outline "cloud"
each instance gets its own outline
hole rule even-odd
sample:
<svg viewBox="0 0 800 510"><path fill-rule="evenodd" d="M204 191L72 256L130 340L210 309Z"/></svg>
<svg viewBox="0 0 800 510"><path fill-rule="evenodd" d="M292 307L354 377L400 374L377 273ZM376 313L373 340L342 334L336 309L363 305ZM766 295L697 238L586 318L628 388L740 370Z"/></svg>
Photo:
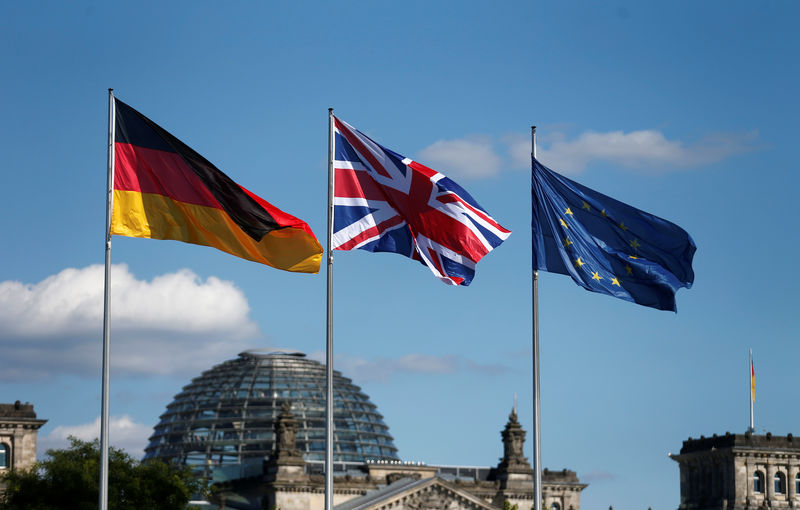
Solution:
<svg viewBox="0 0 800 510"><path fill-rule="evenodd" d="M626 168L643 171L662 171L681 170L716 163L736 155L760 149L764 146L756 131L740 133L713 133L693 142L668 139L660 130L647 130L599 132L589 131L570 139L560 130L538 137L537 158L552 168L564 174L576 174L582 172L591 162L604 161ZM492 137L477 135L460 139L440 140L420 151L419 161L453 178L485 178L498 174L503 167L530 168L531 138L517 133L498 138L498 145L504 147L507 153L503 156L496 151Z"/></svg>
<svg viewBox="0 0 800 510"><path fill-rule="evenodd" d="M474 136L468 138L448 140L440 140L425 148L419 152L419 161L424 164L450 177L481 178L493 176L499 172L503 159L495 153L491 138L484 136Z"/></svg>
<svg viewBox="0 0 800 510"><path fill-rule="evenodd" d="M685 143L679 140L670 140L658 130L637 130L639 131L586 132L573 139L567 139L563 133L555 133L539 139L543 142L537 145L537 158L548 166L562 173L573 174L582 172L591 161L605 161L636 170L667 171L695 167L715 163L736 155L761 148L757 132L739 133L720 133L708 135L693 143ZM513 135L505 138L510 157L515 166L528 168L530 164L530 138Z"/></svg>
<svg viewBox="0 0 800 510"><path fill-rule="evenodd" d="M153 430L151 426L137 423L127 414L122 416L110 417L109 422L109 441L110 445L124 450L135 458L140 459L144 456L144 449ZM99 416L92 422L70 426L61 425L56 427L47 435L39 437L37 443L37 455L40 460L48 449L62 449L69 446L69 436L75 437L84 441L92 441L100 436L100 418Z"/></svg>
<svg viewBox="0 0 800 510"><path fill-rule="evenodd" d="M335 370L342 372L345 376L352 377L360 382L387 382L396 375L407 374L450 374L462 371L485 375L497 375L511 369L502 365L480 364L460 356L452 355L439 356L417 353L412 353L398 358L378 357L367 359L340 355L336 355L334 363ZM308 356L324 364L325 353L317 351Z"/></svg>
<svg viewBox="0 0 800 510"><path fill-rule="evenodd" d="M232 283L211 276L204 281L188 269L159 276L149 281L139 280L123 265L113 265L111 271L111 366L115 374L191 374L248 347L248 341L259 334L258 327L249 317L249 305L243 293ZM0 363L0 380L43 379L58 374L99 375L102 344L104 266L94 265L79 269L69 268L34 284L11 281L0 282L0 340L5 348Z"/></svg>

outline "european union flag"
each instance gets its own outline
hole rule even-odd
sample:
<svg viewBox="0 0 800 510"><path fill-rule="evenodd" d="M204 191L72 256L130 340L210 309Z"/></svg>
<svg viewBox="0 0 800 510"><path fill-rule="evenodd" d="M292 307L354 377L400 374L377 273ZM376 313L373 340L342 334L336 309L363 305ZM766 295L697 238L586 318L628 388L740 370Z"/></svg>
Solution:
<svg viewBox="0 0 800 510"><path fill-rule="evenodd" d="M533 230L533 267L545 271L570 275L576 283L588 290L602 293L658 309L676 311L675 294L680 287L690 288L695 277L691 265L696 246L688 233L675 224L630 206L579 184L554 172L541 164L534 157L532 166Z"/></svg>

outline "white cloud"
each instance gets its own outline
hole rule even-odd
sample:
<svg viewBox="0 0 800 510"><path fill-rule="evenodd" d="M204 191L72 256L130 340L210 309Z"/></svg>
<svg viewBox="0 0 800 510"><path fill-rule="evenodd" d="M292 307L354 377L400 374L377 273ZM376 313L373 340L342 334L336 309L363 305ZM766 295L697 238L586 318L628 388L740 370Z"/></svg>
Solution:
<svg viewBox="0 0 800 510"><path fill-rule="evenodd" d="M188 269L159 276L149 281L138 280L125 265L113 265L111 273L111 369L118 374L151 374L194 373L251 345L246 340L258 336L258 328L249 317L249 307L245 295L232 283L211 276L204 281ZM0 282L0 340L6 348L0 362L0 379L15 380L19 378L36 379L64 373L98 376L101 361L103 310L103 266L95 265L79 269L69 268L34 284L11 281Z"/></svg>
<svg viewBox="0 0 800 510"><path fill-rule="evenodd" d="M582 172L591 161L606 161L628 168L639 170L665 171L695 167L718 162L738 154L758 149L760 145L757 132L741 133L720 133L707 136L695 142L687 144L679 140L670 140L658 130L641 130L628 132L618 131L601 133L597 132L586 132L573 139L568 139L561 133L554 133L540 139L542 143L537 143L537 158L548 166L562 173L573 174ZM530 139L520 136L506 137L510 157L517 167L530 167Z"/></svg>
<svg viewBox="0 0 800 510"><path fill-rule="evenodd" d="M141 459L149 437L153 431L152 427L135 422L128 414L119 416L109 418L109 441L110 445L124 450L136 459ZM100 418L99 416L92 422L70 426L61 425L54 428L49 434L39 437L37 443L37 455L39 459L43 458L47 449L66 449L69 445L69 436L85 441L92 441L100 436Z"/></svg>
<svg viewBox="0 0 800 510"><path fill-rule="evenodd" d="M384 357L378 357L369 359L339 355L335 356L334 369L355 380L360 383L367 382L388 382L393 376L403 374L449 374L464 371L485 375L496 375L509 369L500 365L483 365L462 357L453 355L438 356L418 353L412 353L395 359ZM308 356L324 364L325 360L324 352L316 351Z"/></svg>
<svg viewBox="0 0 800 510"><path fill-rule="evenodd" d="M419 152L419 161L423 164L432 168L449 177L482 178L492 176L499 172L502 160L495 152L490 138L483 136L475 136L462 139L440 140Z"/></svg>

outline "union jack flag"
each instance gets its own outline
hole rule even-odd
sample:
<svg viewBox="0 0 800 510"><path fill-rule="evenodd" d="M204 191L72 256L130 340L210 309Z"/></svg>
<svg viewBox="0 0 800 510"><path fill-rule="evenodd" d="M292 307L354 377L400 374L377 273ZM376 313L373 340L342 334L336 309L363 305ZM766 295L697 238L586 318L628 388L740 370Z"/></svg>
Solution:
<svg viewBox="0 0 800 510"><path fill-rule="evenodd" d="M490 251L500 245L511 233L498 224L464 189L442 174L383 147L345 122L334 117L335 154L334 159L334 228L332 243L335 250L361 249L373 252L394 252L422 261L443 283L468 286L474 276L476 263Z"/></svg>

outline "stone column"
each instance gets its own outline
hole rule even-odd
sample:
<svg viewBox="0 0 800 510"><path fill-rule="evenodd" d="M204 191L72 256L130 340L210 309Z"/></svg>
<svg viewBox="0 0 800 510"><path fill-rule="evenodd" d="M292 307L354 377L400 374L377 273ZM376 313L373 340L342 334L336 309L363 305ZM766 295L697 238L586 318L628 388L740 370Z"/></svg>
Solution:
<svg viewBox="0 0 800 510"><path fill-rule="evenodd" d="M680 498L681 508L689 502L688 495L689 484L688 475L688 469L686 461L679 462L680 489Z"/></svg>
<svg viewBox="0 0 800 510"><path fill-rule="evenodd" d="M735 506L744 508L749 500L750 492L749 486L751 485L749 477L750 469L748 461L742 454L734 453L733 459L733 463L730 481L733 485L731 489L735 502Z"/></svg>
<svg viewBox="0 0 800 510"><path fill-rule="evenodd" d="M768 458L766 468L766 479L765 481L766 489L765 491L767 499L771 504L775 499L774 484L774 479L776 471L775 466L772 464L770 459Z"/></svg>
<svg viewBox="0 0 800 510"><path fill-rule="evenodd" d="M797 466L790 461L790 463L787 467L787 493L788 497L789 505L793 507L794 506L794 499L796 496L796 486L795 479L797 472Z"/></svg>

